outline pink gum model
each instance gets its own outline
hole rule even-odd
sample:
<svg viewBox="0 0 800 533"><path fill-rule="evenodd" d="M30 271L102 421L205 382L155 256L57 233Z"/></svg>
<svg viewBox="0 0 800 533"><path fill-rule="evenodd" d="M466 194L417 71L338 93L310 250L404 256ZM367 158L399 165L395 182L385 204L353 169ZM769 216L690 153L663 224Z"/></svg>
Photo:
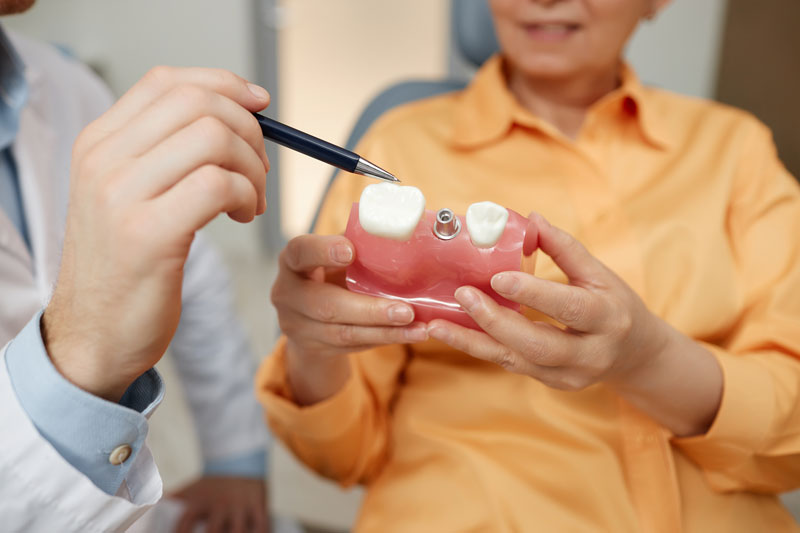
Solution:
<svg viewBox="0 0 800 533"><path fill-rule="evenodd" d="M457 216L461 230L452 238L436 236L435 231L437 212L427 210L408 241L399 241L370 234L360 226L358 203L354 203L351 211L345 235L355 246L355 259L346 272L347 287L352 291L406 302L414 307L415 321L428 322L438 317L474 329L479 329L454 298L455 289L465 285L476 287L490 296L500 304L519 312L521 306L498 295L490 286L491 277L498 272L521 270L524 243L529 256L536 248L536 236L525 236L529 226L528 219L511 210L503 235L493 247L478 248L471 242L464 217ZM533 265L534 259L524 263Z"/></svg>

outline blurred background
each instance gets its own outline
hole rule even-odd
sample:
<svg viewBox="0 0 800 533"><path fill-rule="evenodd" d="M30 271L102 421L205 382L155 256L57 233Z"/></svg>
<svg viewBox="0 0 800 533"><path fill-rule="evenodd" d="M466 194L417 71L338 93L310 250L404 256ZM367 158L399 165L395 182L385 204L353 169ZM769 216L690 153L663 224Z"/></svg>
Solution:
<svg viewBox="0 0 800 533"><path fill-rule="evenodd" d="M400 2L365 0L135 0L39 0L29 13L4 19L5 27L59 45L93 67L119 96L151 67L160 64L227 68L266 87L273 94L269 115L330 141L343 145L361 111L379 91L394 83L410 79L470 78L471 70L458 56L451 28L451 1L407 0ZM676 0L656 21L642 25L627 54L644 82L697 97L716 99L751 111L774 130L781 157L795 176L800 175L800 34L795 28L800 19L799 0ZM273 168L269 177L269 212L254 224L239 227L221 216L206 231L224 255L237 285L239 310L252 338L257 360L269 352L278 333L268 294L275 272L275 258L286 239L307 231L331 173L329 166L270 145ZM271 506L279 512L325 530L348 530L362 496L358 490L344 492L306 472L276 443L271 456ZM198 474L201 465L192 425L168 357L159 365L169 384L165 402L151 422L150 442L169 491ZM791 494L787 499L798 510L800 500Z"/></svg>

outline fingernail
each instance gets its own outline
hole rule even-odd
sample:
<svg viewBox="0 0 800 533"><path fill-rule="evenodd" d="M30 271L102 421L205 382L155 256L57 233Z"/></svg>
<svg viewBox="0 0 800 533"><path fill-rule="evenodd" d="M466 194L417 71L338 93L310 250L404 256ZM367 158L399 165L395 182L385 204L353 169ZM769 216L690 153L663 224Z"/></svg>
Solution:
<svg viewBox="0 0 800 533"><path fill-rule="evenodd" d="M351 247L346 244L337 244L332 250L332 256L333 260L339 263L344 264L349 264L353 257L353 253Z"/></svg>
<svg viewBox="0 0 800 533"><path fill-rule="evenodd" d="M448 343L450 340L450 332L446 328L440 327L430 327L427 332L429 337L433 338L442 342Z"/></svg>
<svg viewBox="0 0 800 533"><path fill-rule="evenodd" d="M404 304L397 304L390 306L387 313L390 321L400 324L406 324L412 321L414 316L412 309L408 306Z"/></svg>
<svg viewBox="0 0 800 533"><path fill-rule="evenodd" d="M417 326L415 326L406 330L405 333L406 338L411 342L422 342L428 340L428 333L427 328L424 324Z"/></svg>
<svg viewBox="0 0 800 533"><path fill-rule="evenodd" d="M474 289L466 287L460 287L455 293L455 297L461 305L464 308L468 311L470 311L478 305L479 301L478 297Z"/></svg>
<svg viewBox="0 0 800 533"><path fill-rule="evenodd" d="M491 280L491 285L494 290L500 293L511 294L515 293L519 286L519 282L515 275L504 274L496 274Z"/></svg>
<svg viewBox="0 0 800 533"><path fill-rule="evenodd" d="M247 86L251 93L257 98L264 101L269 99L269 94L266 89L252 83L248 83Z"/></svg>

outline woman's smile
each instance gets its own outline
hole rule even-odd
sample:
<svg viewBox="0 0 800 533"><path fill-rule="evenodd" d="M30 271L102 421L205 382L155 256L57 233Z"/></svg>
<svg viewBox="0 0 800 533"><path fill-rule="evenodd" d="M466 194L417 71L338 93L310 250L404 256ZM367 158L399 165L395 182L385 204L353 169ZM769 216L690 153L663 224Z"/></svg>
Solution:
<svg viewBox="0 0 800 533"><path fill-rule="evenodd" d="M523 25L527 36L533 40L541 42L561 42L569 38L581 29L581 25L576 23L559 21L542 21L533 23L527 23Z"/></svg>

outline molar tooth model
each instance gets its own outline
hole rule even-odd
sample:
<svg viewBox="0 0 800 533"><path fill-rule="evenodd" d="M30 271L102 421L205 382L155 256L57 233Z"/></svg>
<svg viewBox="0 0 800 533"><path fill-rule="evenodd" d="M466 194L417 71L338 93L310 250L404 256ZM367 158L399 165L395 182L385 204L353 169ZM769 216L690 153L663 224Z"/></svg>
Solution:
<svg viewBox="0 0 800 533"><path fill-rule="evenodd" d="M345 235L355 246L355 260L347 270L346 279L348 288L353 291L407 302L415 308L415 321L427 322L435 318L443 318L471 328L479 328L454 299L454 292L460 286L471 285L481 290L506 307L519 311L521 306L498 295L490 286L491 277L498 272L521 269L523 243L528 222L522 215L491 202L482 202L470 205L464 218L449 209L425 210L425 198L418 188L382 183L370 185L364 189L359 203L353 204Z"/></svg>

